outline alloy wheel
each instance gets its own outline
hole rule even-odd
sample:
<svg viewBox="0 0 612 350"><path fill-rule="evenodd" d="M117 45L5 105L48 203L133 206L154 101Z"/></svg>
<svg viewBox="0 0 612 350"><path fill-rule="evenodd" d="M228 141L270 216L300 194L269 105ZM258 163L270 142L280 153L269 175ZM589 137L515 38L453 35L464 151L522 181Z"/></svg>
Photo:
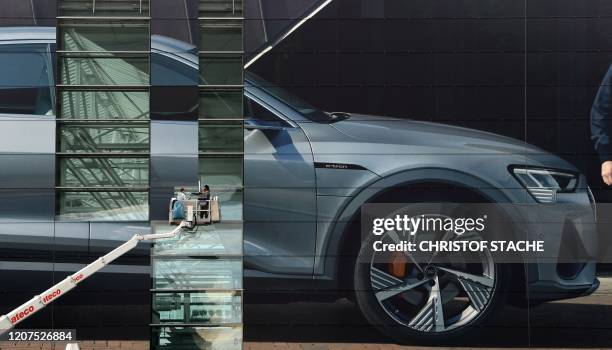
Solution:
<svg viewBox="0 0 612 350"><path fill-rule="evenodd" d="M370 281L373 295L380 306L394 321L415 331L433 333L446 332L468 324L484 312L490 304L495 288L495 263L489 251L469 255L465 253L433 254L426 257L407 252L383 253L373 252L370 264ZM460 237L451 232L436 232L437 237L442 240L472 239L481 239L475 235L464 236ZM390 231L381 237L383 242L400 243L400 235L394 231ZM417 236L409 236L409 240L417 240Z"/></svg>

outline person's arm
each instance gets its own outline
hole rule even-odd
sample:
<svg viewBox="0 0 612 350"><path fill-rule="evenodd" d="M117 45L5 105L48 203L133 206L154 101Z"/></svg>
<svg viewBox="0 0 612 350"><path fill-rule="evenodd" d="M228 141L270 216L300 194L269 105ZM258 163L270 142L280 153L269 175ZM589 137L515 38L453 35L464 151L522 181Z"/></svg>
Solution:
<svg viewBox="0 0 612 350"><path fill-rule="evenodd" d="M612 101L612 65L611 65L600 86L591 110L591 137L602 164L601 171L601 175L604 182L608 185L612 185L612 146L611 142L612 126L612 111L611 107Z"/></svg>

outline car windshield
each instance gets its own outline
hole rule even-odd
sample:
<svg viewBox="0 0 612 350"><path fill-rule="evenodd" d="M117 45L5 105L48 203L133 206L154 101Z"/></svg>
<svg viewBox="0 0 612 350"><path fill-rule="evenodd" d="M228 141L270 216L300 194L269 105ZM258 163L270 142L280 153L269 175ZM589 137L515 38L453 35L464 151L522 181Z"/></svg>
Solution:
<svg viewBox="0 0 612 350"><path fill-rule="evenodd" d="M256 75L251 73L247 73L247 79L256 87L260 88L298 112L311 121L319 123L331 123L337 120L331 115L313 106L307 102L285 90L268 82Z"/></svg>

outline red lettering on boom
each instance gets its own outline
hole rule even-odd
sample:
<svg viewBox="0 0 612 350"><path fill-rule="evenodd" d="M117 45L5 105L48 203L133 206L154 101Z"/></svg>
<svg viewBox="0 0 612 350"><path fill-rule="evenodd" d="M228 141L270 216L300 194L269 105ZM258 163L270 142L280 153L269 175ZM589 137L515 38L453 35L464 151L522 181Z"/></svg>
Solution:
<svg viewBox="0 0 612 350"><path fill-rule="evenodd" d="M48 303L59 296L61 294L61 290L59 289L58 289L53 292L44 296L42 300L46 304Z"/></svg>
<svg viewBox="0 0 612 350"><path fill-rule="evenodd" d="M32 305L14 315L10 318L10 322L13 324L14 324L27 316L35 311L35 307Z"/></svg>

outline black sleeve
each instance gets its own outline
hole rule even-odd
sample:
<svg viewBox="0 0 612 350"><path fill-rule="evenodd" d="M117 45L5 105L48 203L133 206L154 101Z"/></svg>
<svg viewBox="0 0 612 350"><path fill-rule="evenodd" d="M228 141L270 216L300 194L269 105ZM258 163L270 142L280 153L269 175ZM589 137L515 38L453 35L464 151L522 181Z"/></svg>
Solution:
<svg viewBox="0 0 612 350"><path fill-rule="evenodd" d="M610 141L612 130L612 116L611 112L612 96L612 65L611 65L603 80L595 99L591 111L591 138L594 143L595 149L599 155L601 162L612 160L612 145Z"/></svg>

